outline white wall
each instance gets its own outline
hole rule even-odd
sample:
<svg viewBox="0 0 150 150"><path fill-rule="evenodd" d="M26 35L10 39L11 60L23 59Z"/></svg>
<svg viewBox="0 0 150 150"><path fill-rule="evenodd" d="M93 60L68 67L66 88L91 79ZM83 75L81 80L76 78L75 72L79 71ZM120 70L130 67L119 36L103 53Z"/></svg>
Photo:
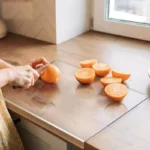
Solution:
<svg viewBox="0 0 150 150"><path fill-rule="evenodd" d="M91 10L91 0L56 0L56 39L57 43L61 43L62 42L70 39L87 31L90 29Z"/></svg>

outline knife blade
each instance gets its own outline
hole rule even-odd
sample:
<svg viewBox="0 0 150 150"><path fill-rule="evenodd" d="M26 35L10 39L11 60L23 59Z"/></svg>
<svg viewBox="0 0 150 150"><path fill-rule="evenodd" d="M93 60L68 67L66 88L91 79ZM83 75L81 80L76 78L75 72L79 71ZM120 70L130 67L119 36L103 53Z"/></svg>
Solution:
<svg viewBox="0 0 150 150"><path fill-rule="evenodd" d="M44 65L40 68L36 70L39 74L43 71L51 64L56 60L54 60L49 63L45 65ZM12 87L13 89L20 88L22 87L16 86L13 85Z"/></svg>
<svg viewBox="0 0 150 150"><path fill-rule="evenodd" d="M56 60L54 60L49 63L36 70L39 74L43 71L51 64Z"/></svg>

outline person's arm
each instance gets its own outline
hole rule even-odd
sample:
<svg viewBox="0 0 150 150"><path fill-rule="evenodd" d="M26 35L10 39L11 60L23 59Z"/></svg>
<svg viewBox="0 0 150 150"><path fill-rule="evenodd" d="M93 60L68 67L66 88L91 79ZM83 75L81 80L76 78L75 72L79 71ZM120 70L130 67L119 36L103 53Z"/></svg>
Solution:
<svg viewBox="0 0 150 150"><path fill-rule="evenodd" d="M29 87L34 85L35 81L39 78L39 75L37 71L32 68L30 67L32 66L27 65L25 66L13 67L2 69L0 69L0 88L1 88L6 85L9 84L15 86L17 86L25 88L29 88Z"/></svg>
<svg viewBox="0 0 150 150"><path fill-rule="evenodd" d="M9 83L9 74L8 69L0 69L0 88L1 88Z"/></svg>
<svg viewBox="0 0 150 150"><path fill-rule="evenodd" d="M35 69L37 69L38 66L41 65L47 64L49 62L44 58L40 58L31 61L31 66L25 66L15 67L11 65L0 59L0 88L1 88L6 85L9 84L16 86L19 86L25 88L29 88L29 87L34 85L35 81L39 78L39 75Z"/></svg>
<svg viewBox="0 0 150 150"><path fill-rule="evenodd" d="M13 67L13 66L0 59L0 69L8 68Z"/></svg>
<svg viewBox="0 0 150 150"><path fill-rule="evenodd" d="M0 59L0 88L1 88L6 85L8 84L9 80L9 73L7 68L11 68L13 66Z"/></svg>
<svg viewBox="0 0 150 150"><path fill-rule="evenodd" d="M42 66L48 64L48 62L44 57L40 57L42 58L34 59L30 62L31 67L36 70L37 69ZM12 65L6 62L1 59L0 60L0 69L8 68L13 67Z"/></svg>

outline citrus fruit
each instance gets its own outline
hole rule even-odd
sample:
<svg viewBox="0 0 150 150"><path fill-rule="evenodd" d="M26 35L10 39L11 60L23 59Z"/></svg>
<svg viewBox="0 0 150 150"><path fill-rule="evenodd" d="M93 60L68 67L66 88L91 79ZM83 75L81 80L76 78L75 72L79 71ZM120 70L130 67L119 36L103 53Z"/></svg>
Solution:
<svg viewBox="0 0 150 150"><path fill-rule="evenodd" d="M89 60L81 61L80 64L82 68L92 68L93 65L97 63L97 60L96 59L93 59Z"/></svg>
<svg viewBox="0 0 150 150"><path fill-rule="evenodd" d="M41 75L41 79L45 82L50 83L56 83L60 76L60 70L54 65L50 64L48 68L45 69Z"/></svg>
<svg viewBox="0 0 150 150"><path fill-rule="evenodd" d="M129 80L129 78L131 75L132 74L120 72L115 70L112 70L112 76L114 77L121 78L123 82L127 80L128 78Z"/></svg>
<svg viewBox="0 0 150 150"><path fill-rule="evenodd" d="M120 101L126 96L128 92L128 88L124 85L119 83L112 83L114 84L110 84L105 87L105 93L108 97L109 98L115 101Z"/></svg>
<svg viewBox="0 0 150 150"><path fill-rule="evenodd" d="M106 77L101 79L100 78L100 83L101 81L102 85L107 86L108 84L117 83L121 83L122 81L122 79L120 78L110 77Z"/></svg>
<svg viewBox="0 0 150 150"><path fill-rule="evenodd" d="M83 68L78 70L77 70L75 74L76 78L80 83L87 84L91 83L95 78L95 71L93 69L89 68Z"/></svg>
<svg viewBox="0 0 150 150"><path fill-rule="evenodd" d="M101 63L97 63L99 64L95 64L91 67L95 70L96 75L99 76L103 77L107 75L107 73L108 75L111 69L109 65L107 64Z"/></svg>

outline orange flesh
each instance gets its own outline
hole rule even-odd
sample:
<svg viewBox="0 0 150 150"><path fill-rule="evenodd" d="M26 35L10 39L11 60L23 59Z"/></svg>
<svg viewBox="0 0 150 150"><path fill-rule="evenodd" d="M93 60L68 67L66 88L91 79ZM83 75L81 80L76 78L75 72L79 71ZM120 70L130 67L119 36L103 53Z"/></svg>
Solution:
<svg viewBox="0 0 150 150"><path fill-rule="evenodd" d="M49 65L49 67L44 70L42 76L41 74L41 78L44 82L51 83L56 83L60 76L60 71L57 67L53 65Z"/></svg>
<svg viewBox="0 0 150 150"><path fill-rule="evenodd" d="M92 68L93 65L97 63L97 60L96 59L93 59L89 60L81 61L80 64L82 68Z"/></svg>
<svg viewBox="0 0 150 150"><path fill-rule="evenodd" d="M126 96L128 92L128 88L124 85L119 83L112 83L114 84L110 84L105 87L105 92L107 96L111 99L115 101L120 101Z"/></svg>
<svg viewBox="0 0 150 150"><path fill-rule="evenodd" d="M81 83L86 84L90 83L94 80L95 76L95 73L93 69L89 68L85 68L78 70L75 75L77 80Z"/></svg>
<svg viewBox="0 0 150 150"><path fill-rule="evenodd" d="M106 77L101 79L100 78L100 82L105 86L106 86L113 83L121 83L122 81L122 79L120 78L110 77Z"/></svg>
<svg viewBox="0 0 150 150"><path fill-rule="evenodd" d="M132 75L128 73L124 73L114 70L112 70L112 76L114 77L121 78L123 82L127 80L128 79L130 79L128 78Z"/></svg>
<svg viewBox="0 0 150 150"><path fill-rule="evenodd" d="M108 75L111 69L109 65L107 64L99 63L94 65L93 64L93 69L94 69L97 76L102 76L103 77L107 75L107 73Z"/></svg>

